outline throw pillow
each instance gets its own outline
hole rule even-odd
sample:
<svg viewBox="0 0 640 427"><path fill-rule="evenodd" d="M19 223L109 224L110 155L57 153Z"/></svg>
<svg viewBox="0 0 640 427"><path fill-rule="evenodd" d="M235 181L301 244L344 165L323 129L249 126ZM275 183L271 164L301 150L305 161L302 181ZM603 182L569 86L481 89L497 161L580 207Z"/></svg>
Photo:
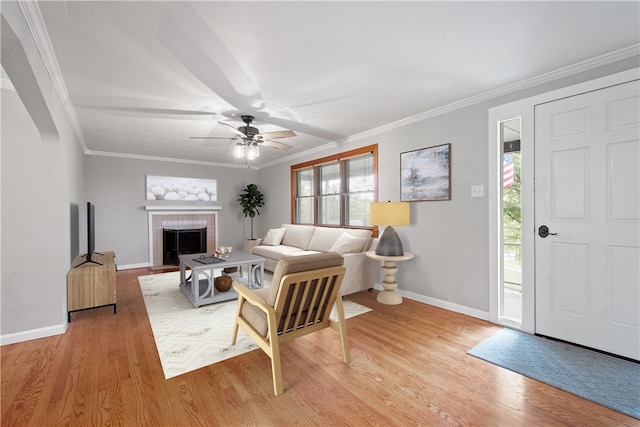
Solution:
<svg viewBox="0 0 640 427"><path fill-rule="evenodd" d="M333 245L330 250L330 252L337 252L341 254L354 253L361 251L367 239L353 236L347 233L343 233Z"/></svg>
<svg viewBox="0 0 640 427"><path fill-rule="evenodd" d="M285 234L287 228L277 228L275 229L270 229L267 233L263 240L262 245L270 245L274 246L276 245L280 245Z"/></svg>

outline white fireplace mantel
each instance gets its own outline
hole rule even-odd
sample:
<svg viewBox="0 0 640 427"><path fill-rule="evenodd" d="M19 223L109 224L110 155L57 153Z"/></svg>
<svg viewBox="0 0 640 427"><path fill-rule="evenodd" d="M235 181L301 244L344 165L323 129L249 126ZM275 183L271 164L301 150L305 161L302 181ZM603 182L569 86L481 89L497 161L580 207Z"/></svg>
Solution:
<svg viewBox="0 0 640 427"><path fill-rule="evenodd" d="M223 207L219 206L195 205L177 205L173 206L161 205L146 205L144 210L151 211L221 211Z"/></svg>

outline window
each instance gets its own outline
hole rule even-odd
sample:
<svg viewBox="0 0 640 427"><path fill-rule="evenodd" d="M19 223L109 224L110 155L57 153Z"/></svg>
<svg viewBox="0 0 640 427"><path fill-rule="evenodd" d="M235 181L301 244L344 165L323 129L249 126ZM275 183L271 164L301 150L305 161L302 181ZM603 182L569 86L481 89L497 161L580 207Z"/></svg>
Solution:
<svg viewBox="0 0 640 427"><path fill-rule="evenodd" d="M377 200L377 144L300 164L291 166L292 181L294 184L292 190L292 223L359 228L373 228L369 223L369 204Z"/></svg>
<svg viewBox="0 0 640 427"><path fill-rule="evenodd" d="M362 156L346 160L346 171L345 206L345 225L350 226L364 226L369 224L369 205L376 200L375 198L376 188L375 184L376 180L373 172L374 158L373 154L368 156Z"/></svg>
<svg viewBox="0 0 640 427"><path fill-rule="evenodd" d="M296 188L295 203L295 213L294 217L298 219L298 223L309 224L313 224L314 216L314 200L313 169L311 168L299 171L296 175L295 188Z"/></svg>
<svg viewBox="0 0 640 427"><path fill-rule="evenodd" d="M520 117L500 122L500 144L503 148L501 153L503 166L502 187L502 260L503 279L500 285L499 316L521 324L522 320L522 229L521 224L522 220L521 213L522 208L521 195L521 143L520 136L521 132Z"/></svg>
<svg viewBox="0 0 640 427"><path fill-rule="evenodd" d="M341 208L340 204L341 194L341 182L340 163L336 162L331 164L318 166L319 183L318 210L317 223L324 225L341 225Z"/></svg>

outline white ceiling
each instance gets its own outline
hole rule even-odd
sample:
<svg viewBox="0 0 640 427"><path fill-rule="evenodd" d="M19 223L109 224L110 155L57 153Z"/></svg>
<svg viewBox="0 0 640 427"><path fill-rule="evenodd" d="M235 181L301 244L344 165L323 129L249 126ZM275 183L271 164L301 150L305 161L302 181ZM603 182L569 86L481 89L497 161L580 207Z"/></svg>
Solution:
<svg viewBox="0 0 640 427"><path fill-rule="evenodd" d="M298 136L277 141L293 146L288 152L262 147L260 158L250 163L259 167L322 145L346 142L411 117L490 94L507 93L552 72L617 51L638 50L640 2L505 2L383 2L275 2L177 1L173 2L43 1L37 3L88 153L118 153L135 156L152 156L220 163L245 164L232 156L234 140L194 140L190 136L234 137L232 131L216 121L241 126L240 114L252 114L261 132L292 128Z"/></svg>

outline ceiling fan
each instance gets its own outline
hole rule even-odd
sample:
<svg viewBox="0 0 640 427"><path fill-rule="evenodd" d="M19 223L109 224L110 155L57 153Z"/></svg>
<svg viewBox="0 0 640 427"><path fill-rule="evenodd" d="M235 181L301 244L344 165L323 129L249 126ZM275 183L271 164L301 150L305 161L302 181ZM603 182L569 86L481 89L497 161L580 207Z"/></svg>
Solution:
<svg viewBox="0 0 640 427"><path fill-rule="evenodd" d="M251 159L259 155L259 147L260 145L281 150L289 150L292 146L271 140L297 136L292 130L284 130L260 133L259 130L251 125L254 119L252 115L242 115L241 118L246 125L236 128L226 122L217 122L230 128L234 134L241 138L236 144L234 153L236 157L241 158L246 156ZM191 139L230 139L222 137L192 136ZM232 140L238 138L231 138Z"/></svg>

